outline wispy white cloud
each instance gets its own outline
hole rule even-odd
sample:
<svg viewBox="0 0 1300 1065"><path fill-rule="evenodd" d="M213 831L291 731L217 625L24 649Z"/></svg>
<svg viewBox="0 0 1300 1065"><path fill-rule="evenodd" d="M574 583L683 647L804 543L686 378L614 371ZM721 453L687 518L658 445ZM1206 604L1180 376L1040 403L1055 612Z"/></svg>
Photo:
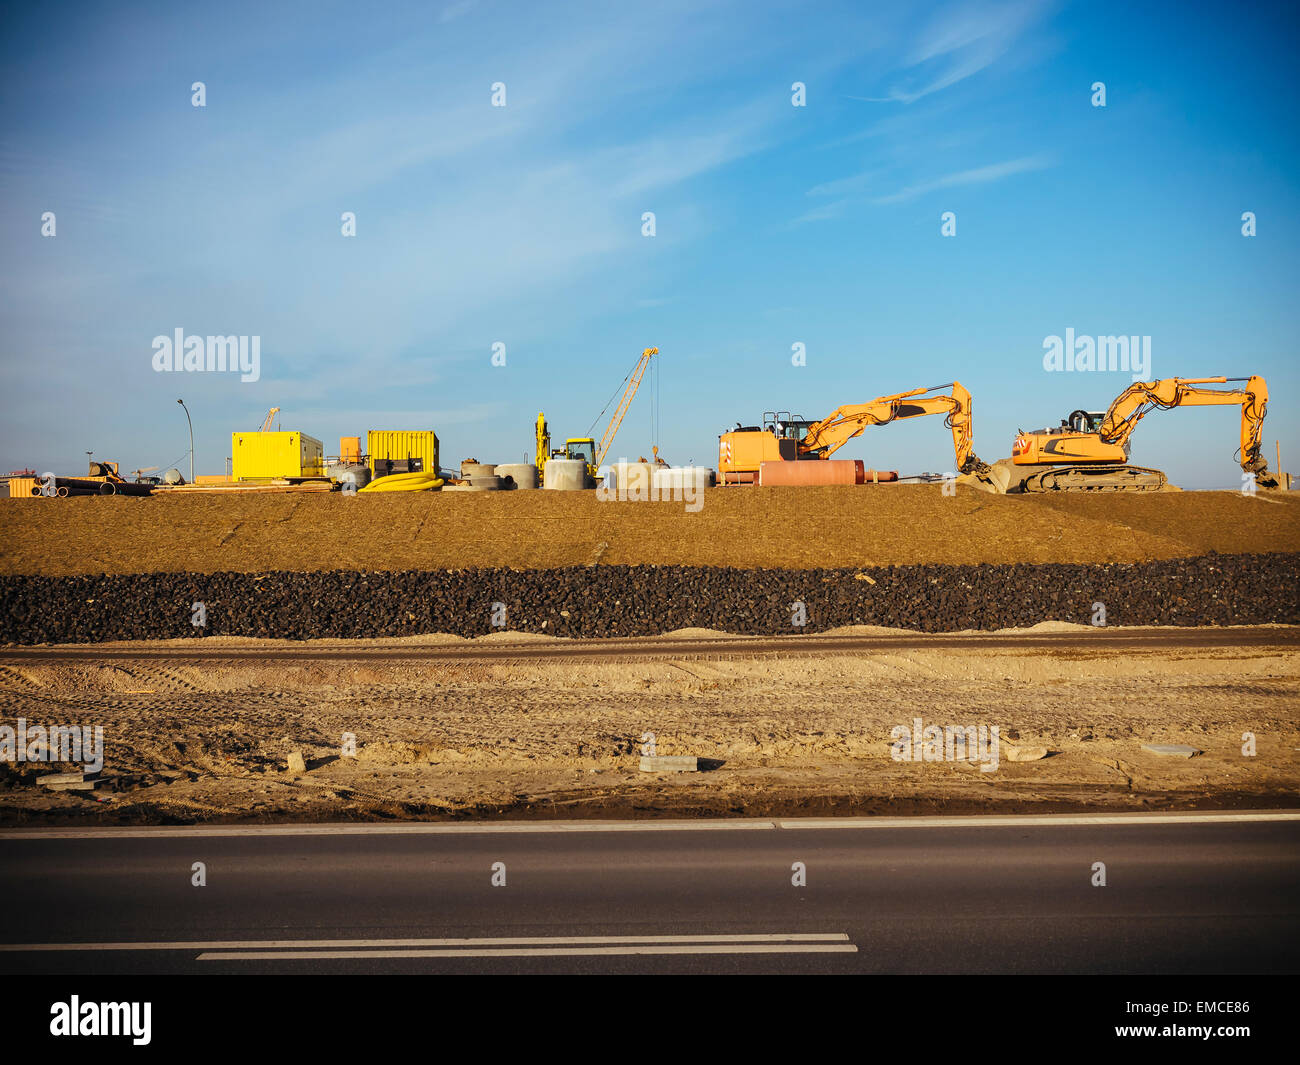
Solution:
<svg viewBox="0 0 1300 1065"><path fill-rule="evenodd" d="M792 226L815 222L832 220L842 215L844 209L851 201L847 199L841 199L811 210L795 218L790 224Z"/></svg>
<svg viewBox="0 0 1300 1065"><path fill-rule="evenodd" d="M451 3L441 10L438 16L438 22L444 25L461 17L477 6L478 0L458 0L458 2Z"/></svg>
<svg viewBox="0 0 1300 1065"><path fill-rule="evenodd" d="M847 193L860 191L865 188L876 175L876 171L872 170L819 184L808 190L807 195L811 197L828 196L841 196Z"/></svg>
<svg viewBox="0 0 1300 1065"><path fill-rule="evenodd" d="M908 70L884 97L849 96L863 102L893 102L909 104L959 83L983 71L1007 53L1026 30L1042 18L1049 6L1040 0L1007 0L998 3L965 0L945 8L935 16L923 31L908 56Z"/></svg>
<svg viewBox="0 0 1300 1065"><path fill-rule="evenodd" d="M1032 156L957 172L929 181L908 187L889 195L875 198L872 202L878 204L901 202L936 190L968 185L991 183L1016 174L1045 169L1057 164L1048 156Z"/></svg>

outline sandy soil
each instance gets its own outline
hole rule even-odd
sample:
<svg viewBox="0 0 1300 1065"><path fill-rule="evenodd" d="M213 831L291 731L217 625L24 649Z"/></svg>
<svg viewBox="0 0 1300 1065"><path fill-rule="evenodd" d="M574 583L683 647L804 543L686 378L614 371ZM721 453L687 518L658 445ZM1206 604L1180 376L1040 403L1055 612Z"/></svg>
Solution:
<svg viewBox="0 0 1300 1065"><path fill-rule="evenodd" d="M255 664L224 668L140 665L0 667L0 723L103 724L108 752L101 785L92 793L52 793L36 786L35 776L61 767L0 765L0 822L97 823L553 816L559 817L1179 808L1295 805L1300 798L1300 654L1278 646L1212 651L928 651L854 653L793 660L692 660L613 664L561 660L509 665ZM999 768L986 774L970 763L897 762L890 757L890 730L920 715L927 725L999 725L1002 738ZM658 752L708 758L709 772L670 775L640 772L638 755L646 732L654 732ZM1143 743L1186 743L1203 752L1188 760L1143 752ZM1034 762L1010 761L1009 747L1047 747L1050 756ZM305 754L307 772L289 773L285 758L296 749ZM343 733L355 733L358 757L339 757ZM1255 757L1242 755L1243 732L1257 735Z"/></svg>
<svg viewBox="0 0 1300 1065"><path fill-rule="evenodd" d="M1175 492L1129 497L994 496L963 488L948 497L935 485L866 485L857 487L733 488L706 491L702 510L688 513L681 503L599 502L593 492L420 493L375 495L100 497L0 501L0 574L60 574L361 569L435 569L483 566L538 568L595 564L644 564L795 568L842 567L929 563L1120 562L1221 553L1300 551L1300 493Z"/></svg>

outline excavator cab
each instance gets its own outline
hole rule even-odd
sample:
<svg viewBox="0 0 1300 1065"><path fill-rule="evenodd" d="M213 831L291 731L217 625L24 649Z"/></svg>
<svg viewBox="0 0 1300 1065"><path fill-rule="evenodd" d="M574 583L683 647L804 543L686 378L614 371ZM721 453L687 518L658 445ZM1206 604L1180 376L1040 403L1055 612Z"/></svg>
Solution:
<svg viewBox="0 0 1300 1065"><path fill-rule="evenodd" d="M1068 420L1062 422L1063 427L1067 426L1072 431L1082 433L1093 433L1098 432L1105 417L1106 412L1091 412L1080 409L1072 412Z"/></svg>
<svg viewBox="0 0 1300 1065"><path fill-rule="evenodd" d="M788 412L770 412L764 412L764 420L763 429L779 439L794 440L801 443L807 436L810 427L813 423L801 416L793 416Z"/></svg>

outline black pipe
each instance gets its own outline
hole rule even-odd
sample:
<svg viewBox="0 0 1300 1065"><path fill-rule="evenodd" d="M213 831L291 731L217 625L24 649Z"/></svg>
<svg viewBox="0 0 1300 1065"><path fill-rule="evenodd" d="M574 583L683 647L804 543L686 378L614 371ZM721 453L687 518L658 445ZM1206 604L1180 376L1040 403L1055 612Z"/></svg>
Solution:
<svg viewBox="0 0 1300 1065"><path fill-rule="evenodd" d="M107 481L99 485L98 493L102 495L149 496L152 492L152 486L135 484L129 482Z"/></svg>
<svg viewBox="0 0 1300 1065"><path fill-rule="evenodd" d="M85 490L93 494L99 494L101 485L105 482L80 478L70 478L56 477L54 482L57 487L62 487Z"/></svg>

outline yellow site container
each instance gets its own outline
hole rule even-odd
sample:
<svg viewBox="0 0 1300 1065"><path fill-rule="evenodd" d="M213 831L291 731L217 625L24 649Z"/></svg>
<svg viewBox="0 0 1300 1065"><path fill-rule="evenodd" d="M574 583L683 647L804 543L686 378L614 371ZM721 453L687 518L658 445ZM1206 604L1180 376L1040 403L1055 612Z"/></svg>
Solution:
<svg viewBox="0 0 1300 1065"><path fill-rule="evenodd" d="M382 476L392 473L414 472L412 463L418 460L420 471L437 474L438 468L438 438L432 430L370 430L367 434L367 446L368 464L373 476Z"/></svg>
<svg viewBox="0 0 1300 1065"><path fill-rule="evenodd" d="M340 437L339 446L339 460L341 464L358 464L360 460L360 439L357 435L347 437Z"/></svg>
<svg viewBox="0 0 1300 1065"><path fill-rule="evenodd" d="M35 477L12 477L8 479L10 499L30 499L35 498L32 494L32 490L39 483Z"/></svg>
<svg viewBox="0 0 1300 1065"><path fill-rule="evenodd" d="M231 453L232 459L232 479L236 481L263 480L277 478L324 476L322 442L298 431L232 433Z"/></svg>

